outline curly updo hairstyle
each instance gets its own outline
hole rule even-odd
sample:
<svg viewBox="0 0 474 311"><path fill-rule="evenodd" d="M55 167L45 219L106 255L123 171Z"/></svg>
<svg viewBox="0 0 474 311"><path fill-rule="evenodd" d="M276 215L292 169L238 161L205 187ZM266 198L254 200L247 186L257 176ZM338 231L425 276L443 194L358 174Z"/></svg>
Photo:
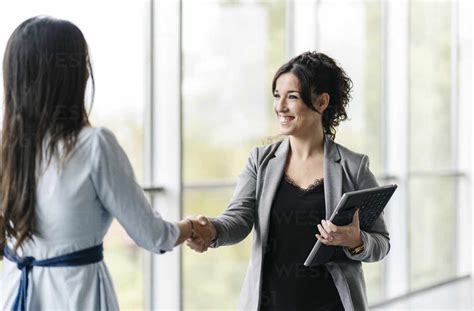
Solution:
<svg viewBox="0 0 474 311"><path fill-rule="evenodd" d="M347 115L346 108L351 97L350 93L353 85L352 81L341 67L333 59L322 53L312 52L306 52L295 57L280 67L274 76L272 83L272 92L275 92L277 78L286 73L292 73L298 78L300 85L300 95L304 103L312 110L317 111L312 104L313 95L319 95L323 93L329 94L330 100L328 105L322 116L322 120L324 133L328 135L331 139L335 139L336 133L336 129L340 122L347 119Z"/></svg>

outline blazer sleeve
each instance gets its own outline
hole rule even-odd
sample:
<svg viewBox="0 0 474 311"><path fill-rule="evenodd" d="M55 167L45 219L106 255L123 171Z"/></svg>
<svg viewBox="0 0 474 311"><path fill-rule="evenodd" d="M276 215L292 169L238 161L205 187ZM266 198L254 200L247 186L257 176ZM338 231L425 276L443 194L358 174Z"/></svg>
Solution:
<svg viewBox="0 0 474 311"><path fill-rule="evenodd" d="M256 200L257 170L257 165L258 149L255 147L251 152L245 167L239 176L236 188L229 204L224 212L217 217L210 220L216 229L217 236L211 246L215 248L220 246L236 244L246 238L253 228L254 223Z"/></svg>
<svg viewBox="0 0 474 311"><path fill-rule="evenodd" d="M389 234L386 227L383 216L383 211L382 213L375 222L373 226L370 230L370 232L361 231L361 238L364 244L364 251L356 255L351 255L347 247L343 248L345 253L350 259L365 262L373 262L382 260L388 253L390 249L390 245ZM367 155L363 155L359 167L356 180L356 186L357 190L375 187L377 187L378 183L369 168L369 159Z"/></svg>

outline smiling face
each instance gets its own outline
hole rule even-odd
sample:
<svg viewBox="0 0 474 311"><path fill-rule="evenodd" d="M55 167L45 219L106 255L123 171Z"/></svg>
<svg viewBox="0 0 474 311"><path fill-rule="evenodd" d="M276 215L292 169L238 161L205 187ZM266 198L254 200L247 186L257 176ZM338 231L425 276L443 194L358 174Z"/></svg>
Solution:
<svg viewBox="0 0 474 311"><path fill-rule="evenodd" d="M300 136L310 135L319 129L322 129L321 116L318 112L311 109L305 104L301 97L299 80L293 73L284 73L276 81L274 96L274 109L279 121L281 134L285 135ZM322 113L324 110L325 106L320 110L321 107L315 107Z"/></svg>

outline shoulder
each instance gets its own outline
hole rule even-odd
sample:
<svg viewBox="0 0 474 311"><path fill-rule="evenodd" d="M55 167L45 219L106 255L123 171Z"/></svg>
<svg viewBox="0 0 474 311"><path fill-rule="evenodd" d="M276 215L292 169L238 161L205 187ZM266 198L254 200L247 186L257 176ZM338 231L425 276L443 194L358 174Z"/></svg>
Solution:
<svg viewBox="0 0 474 311"><path fill-rule="evenodd" d="M328 140L328 149L327 156L331 158L340 163L346 172L348 174L354 178L358 176L363 169L368 168L369 164L369 159L367 155L362 153L356 152L342 145L331 140Z"/></svg>
<svg viewBox="0 0 474 311"><path fill-rule="evenodd" d="M90 133L95 139L102 139L109 140L111 139L116 140L116 138L112 131L110 129L103 127L88 127L88 129Z"/></svg>
<svg viewBox="0 0 474 311"><path fill-rule="evenodd" d="M258 154L263 156L272 154L273 155L280 147L285 140L286 139L283 139L276 142L269 144L256 146L252 149L251 153L253 153Z"/></svg>
<svg viewBox="0 0 474 311"><path fill-rule="evenodd" d="M334 143L335 148L338 152L340 157L340 163L348 179L352 182L355 190L368 188L375 187L378 185L376 180L369 167L369 158L366 154L355 152L346 147L336 143Z"/></svg>
<svg viewBox="0 0 474 311"><path fill-rule="evenodd" d="M88 127L83 130L83 141L87 141L90 147L90 153L93 158L97 158L105 156L119 156L122 152L122 148L119 143L116 137L112 131L104 127Z"/></svg>
<svg viewBox="0 0 474 311"><path fill-rule="evenodd" d="M118 144L117 138L112 131L104 127L87 127L82 130L81 135L83 139L92 143L93 148L97 148L110 147Z"/></svg>
<svg viewBox="0 0 474 311"><path fill-rule="evenodd" d="M334 142L335 147L339 154L342 161L346 163L359 165L360 164L362 160L367 159L368 161L368 157L367 155L362 153L356 152L338 143Z"/></svg>
<svg viewBox="0 0 474 311"><path fill-rule="evenodd" d="M104 127L99 127L85 126L87 127L83 127L79 135L79 140L84 141L94 140L101 139L114 139L116 140L115 136L112 131Z"/></svg>
<svg viewBox="0 0 474 311"><path fill-rule="evenodd" d="M255 162L255 163L260 164L266 160L269 159L273 158L278 151L283 151L281 150L285 148L284 146L286 142L287 144L287 139L284 139L268 144L256 146L251 149L250 156Z"/></svg>

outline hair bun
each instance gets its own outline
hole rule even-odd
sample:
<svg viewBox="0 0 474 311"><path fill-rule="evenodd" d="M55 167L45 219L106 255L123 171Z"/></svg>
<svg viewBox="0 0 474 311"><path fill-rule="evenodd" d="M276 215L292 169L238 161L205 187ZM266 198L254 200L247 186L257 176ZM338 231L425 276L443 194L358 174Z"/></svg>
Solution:
<svg viewBox="0 0 474 311"><path fill-rule="evenodd" d="M293 59L294 63L300 64L311 68L316 68L320 66L323 61L319 53L315 51L309 51L301 54Z"/></svg>

